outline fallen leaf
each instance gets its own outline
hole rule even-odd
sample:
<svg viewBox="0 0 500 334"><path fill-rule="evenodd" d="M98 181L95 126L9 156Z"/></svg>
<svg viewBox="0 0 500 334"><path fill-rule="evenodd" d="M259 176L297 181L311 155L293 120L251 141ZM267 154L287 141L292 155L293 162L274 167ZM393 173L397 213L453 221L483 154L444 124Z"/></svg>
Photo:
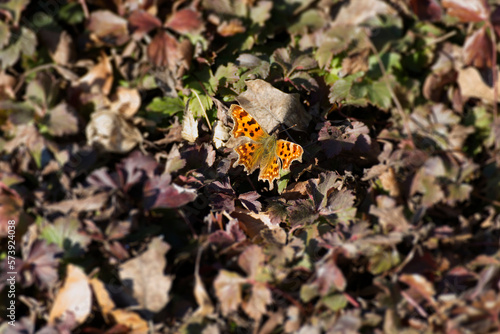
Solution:
<svg viewBox="0 0 500 334"><path fill-rule="evenodd" d="M127 20L119 16L108 10L96 10L91 13L87 27L87 28L91 33L91 39L100 45L110 45L119 46L125 44L130 38L127 24Z"/></svg>
<svg viewBox="0 0 500 334"><path fill-rule="evenodd" d="M305 130L309 124L311 117L305 110L301 103L297 94L287 94L275 88L271 84L259 79L246 81L247 86L247 90L236 98L242 108L249 112L262 127L269 133L279 125L284 124L289 127L294 127L299 130Z"/></svg>
<svg viewBox="0 0 500 334"><path fill-rule="evenodd" d="M469 0L465 1L461 0L442 0L442 6L447 9L448 15L456 17L463 22L482 22L488 19L488 6L485 0Z"/></svg>
<svg viewBox="0 0 500 334"><path fill-rule="evenodd" d="M143 141L140 131L123 116L115 111L107 110L103 110L92 113L90 121L86 128L87 145L91 146L95 146L105 151L119 153L127 153Z"/></svg>
<svg viewBox="0 0 500 334"><path fill-rule="evenodd" d="M432 301L435 294L436 294L435 290L433 286L424 276L417 274L404 274L399 277L399 281L404 283L408 285L415 290L426 299L429 301Z"/></svg>
<svg viewBox="0 0 500 334"><path fill-rule="evenodd" d="M473 67L467 67L459 70L458 75L457 82L460 88L460 91L465 101L469 98L476 98L481 99L491 104L494 102L494 88L487 84L481 76L478 70ZM498 85L497 101L500 101L500 85ZM496 76L500 75L499 71Z"/></svg>
<svg viewBox="0 0 500 334"><path fill-rule="evenodd" d="M74 315L77 322L81 324L85 321L90 314L92 302L92 295L87 275L79 267L69 264L67 268L67 273L65 281L63 285L57 294L49 315L49 324L55 324L56 319L67 316L67 312L72 312Z"/></svg>
<svg viewBox="0 0 500 334"><path fill-rule="evenodd" d="M171 247L159 237L156 237L149 243L147 251L131 259L120 265L119 270L120 279L131 291L133 296L141 307L155 313L159 311L169 302L170 298L169 294L172 285L173 277L164 274L166 263L165 255ZM150 284L154 281L154 285Z"/></svg>
<svg viewBox="0 0 500 334"><path fill-rule="evenodd" d="M219 299L222 312L225 315L237 310L242 301L241 292L241 284L245 282L246 280L237 274L226 270L221 270L214 281L214 287L216 295Z"/></svg>
<svg viewBox="0 0 500 334"><path fill-rule="evenodd" d="M266 284L261 282L256 282L258 283L253 284L251 290L251 296L247 301L243 302L242 307L245 312L252 318L256 321L259 321L263 315L267 313L266 306L272 303L272 296L270 291Z"/></svg>
<svg viewBox="0 0 500 334"><path fill-rule="evenodd" d="M167 21L164 26L182 34L198 34L203 30L203 26L202 17L200 12L189 8L184 8L174 13Z"/></svg>
<svg viewBox="0 0 500 334"><path fill-rule="evenodd" d="M141 97L137 89L133 88L128 88L119 86L116 91L115 95L111 102L110 109L122 115L127 119L131 119L135 115L139 109L141 105Z"/></svg>
<svg viewBox="0 0 500 334"><path fill-rule="evenodd" d="M182 122L182 133L181 131L182 138L186 140L191 143L194 143L198 137L198 120L194 120L193 112L191 108L189 108L189 103L188 103L185 108L184 115Z"/></svg>
<svg viewBox="0 0 500 334"><path fill-rule="evenodd" d="M128 18L128 21L131 32L134 39L139 40L142 38L152 30L161 27L161 21L155 16L143 10L134 10Z"/></svg>

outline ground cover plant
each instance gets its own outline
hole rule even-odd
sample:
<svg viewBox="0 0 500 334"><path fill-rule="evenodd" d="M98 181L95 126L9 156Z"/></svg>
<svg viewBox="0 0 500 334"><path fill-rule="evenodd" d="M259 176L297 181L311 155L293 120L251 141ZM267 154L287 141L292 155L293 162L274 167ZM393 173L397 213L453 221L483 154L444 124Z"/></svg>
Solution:
<svg viewBox="0 0 500 334"><path fill-rule="evenodd" d="M500 133L497 53L500 34L500 4L484 0L410 0L380 1L296 0L62 1L5 0L0 2L0 316L2 333L498 333L500 329Z"/></svg>

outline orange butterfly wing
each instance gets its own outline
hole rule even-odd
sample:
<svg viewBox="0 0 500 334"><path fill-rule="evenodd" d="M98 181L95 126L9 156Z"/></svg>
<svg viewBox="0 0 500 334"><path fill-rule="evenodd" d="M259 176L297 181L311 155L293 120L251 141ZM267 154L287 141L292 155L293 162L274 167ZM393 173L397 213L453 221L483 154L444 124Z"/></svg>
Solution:
<svg viewBox="0 0 500 334"><path fill-rule="evenodd" d="M234 121L234 126L232 132L233 136L236 138L243 136L245 136L255 141L259 141L264 137L268 137L269 135L257 122L252 116L241 107L233 104L229 111Z"/></svg>

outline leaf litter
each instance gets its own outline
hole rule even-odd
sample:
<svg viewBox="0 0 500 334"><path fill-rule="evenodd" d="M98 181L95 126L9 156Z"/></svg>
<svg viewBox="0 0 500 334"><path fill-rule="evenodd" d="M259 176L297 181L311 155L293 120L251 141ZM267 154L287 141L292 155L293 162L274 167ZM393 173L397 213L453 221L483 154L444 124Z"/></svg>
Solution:
<svg viewBox="0 0 500 334"><path fill-rule="evenodd" d="M39 2L6 0L0 6L0 255L0 290L8 295L9 245L15 243L16 327L6 319L8 298L2 298L1 332L10 333L383 333L497 333L500 329L500 159L499 93L496 44L500 30L500 6L489 0L410 1L393 6L381 0L368 5L363 1L240 1L104 2L56 2L54 10ZM234 164L237 158L228 107L238 102L268 132L303 146L302 162L291 163L289 173L281 173L275 190ZM15 221L15 235L9 234L9 221Z"/></svg>

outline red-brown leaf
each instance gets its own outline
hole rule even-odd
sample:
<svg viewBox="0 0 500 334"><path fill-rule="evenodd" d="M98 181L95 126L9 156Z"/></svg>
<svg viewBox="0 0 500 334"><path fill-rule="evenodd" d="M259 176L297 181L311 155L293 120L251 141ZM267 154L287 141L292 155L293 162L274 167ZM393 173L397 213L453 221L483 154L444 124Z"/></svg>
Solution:
<svg viewBox="0 0 500 334"><path fill-rule="evenodd" d="M197 33L203 30L203 24L200 13L191 9L187 8L188 9L182 9L173 14L168 20L165 24L165 27L172 29L179 33L183 34L188 33Z"/></svg>
<svg viewBox="0 0 500 334"><path fill-rule="evenodd" d="M439 4L436 0L410 0L410 5L413 11L418 17L420 20L439 21L442 15L442 10Z"/></svg>
<svg viewBox="0 0 500 334"><path fill-rule="evenodd" d="M161 27L161 21L156 17L145 11L141 10L136 10L128 17L129 27L135 39L141 39L145 34L149 33L153 29Z"/></svg>
<svg viewBox="0 0 500 334"><path fill-rule="evenodd" d="M488 35L484 26L466 39L463 50L464 54L464 60L465 64L474 66L478 68L491 68L493 61L492 59L493 45Z"/></svg>
<svg viewBox="0 0 500 334"><path fill-rule="evenodd" d="M175 70L179 52L178 51L179 44L177 40L169 33L164 31L159 31L149 45L147 50L148 56L154 66L159 67L168 67L171 71Z"/></svg>

